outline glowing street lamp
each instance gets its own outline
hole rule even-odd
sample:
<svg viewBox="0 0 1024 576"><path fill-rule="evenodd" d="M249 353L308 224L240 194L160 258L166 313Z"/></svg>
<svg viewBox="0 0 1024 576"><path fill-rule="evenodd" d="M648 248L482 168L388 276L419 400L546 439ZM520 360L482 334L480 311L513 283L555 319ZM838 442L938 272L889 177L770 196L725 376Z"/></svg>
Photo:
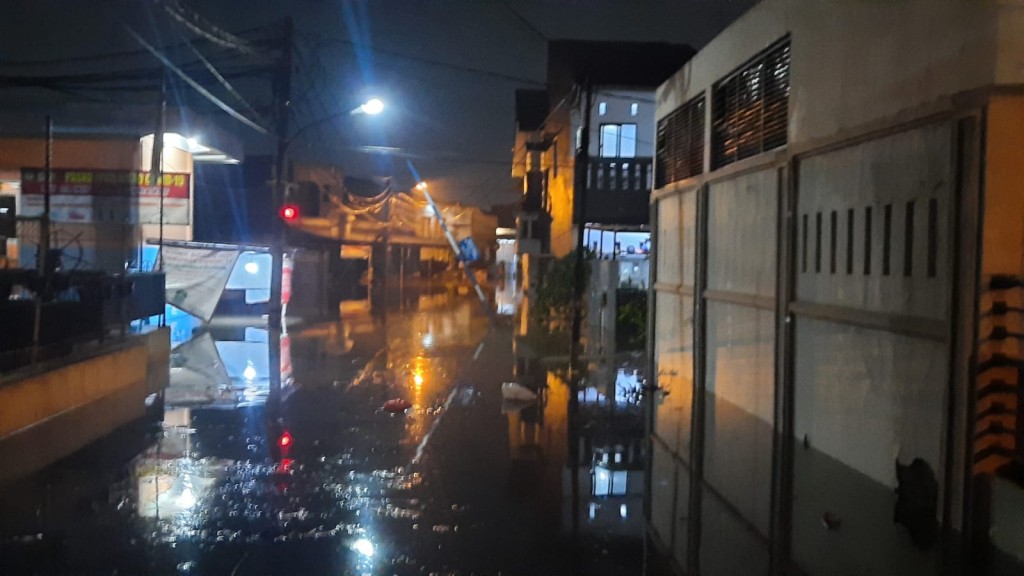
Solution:
<svg viewBox="0 0 1024 576"><path fill-rule="evenodd" d="M378 98L371 98L366 102L359 106L358 110L364 114L373 115L380 114L384 108L384 102Z"/></svg>
<svg viewBox="0 0 1024 576"><path fill-rule="evenodd" d="M288 204L283 172L288 148L304 133L309 129L343 116L360 114L379 115L386 107L380 98L372 98L359 106L347 112L336 113L316 120L299 128L289 137L286 133L287 122L281 123L286 129L279 134L274 174L273 204L278 210L282 221L286 223L296 223L301 213L296 206ZM283 307L281 302L283 273L283 254L284 248L283 229L276 232L271 244L272 263L268 324L273 327L281 326Z"/></svg>

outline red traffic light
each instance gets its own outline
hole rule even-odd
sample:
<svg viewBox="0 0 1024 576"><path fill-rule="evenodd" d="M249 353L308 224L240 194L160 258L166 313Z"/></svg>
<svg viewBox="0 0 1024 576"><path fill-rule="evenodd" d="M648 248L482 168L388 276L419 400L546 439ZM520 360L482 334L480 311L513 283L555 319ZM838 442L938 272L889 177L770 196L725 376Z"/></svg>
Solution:
<svg viewBox="0 0 1024 576"><path fill-rule="evenodd" d="M288 221L293 221L298 219L300 214L298 206L294 205L284 205L280 210L280 215L283 220Z"/></svg>
<svg viewBox="0 0 1024 576"><path fill-rule="evenodd" d="M292 443L292 438L291 434L286 430L279 439L279 445L283 448L288 448Z"/></svg>

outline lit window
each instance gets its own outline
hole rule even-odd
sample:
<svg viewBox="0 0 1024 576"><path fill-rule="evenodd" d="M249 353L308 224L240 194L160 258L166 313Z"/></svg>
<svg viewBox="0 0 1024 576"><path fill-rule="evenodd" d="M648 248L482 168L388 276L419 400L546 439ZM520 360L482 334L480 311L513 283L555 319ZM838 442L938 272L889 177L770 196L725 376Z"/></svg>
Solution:
<svg viewBox="0 0 1024 576"><path fill-rule="evenodd" d="M631 116L637 116L638 114L639 108L639 104L635 102L631 104L631 106L630 110Z"/></svg>
<svg viewBox="0 0 1024 576"><path fill-rule="evenodd" d="M603 124L600 128L600 156L606 158L632 158L636 156L637 124Z"/></svg>
<svg viewBox="0 0 1024 576"><path fill-rule="evenodd" d="M578 127L576 133L576 149L578 150L582 148L582 127Z"/></svg>
<svg viewBox="0 0 1024 576"><path fill-rule="evenodd" d="M606 115L607 111L607 104L604 102L600 102L598 106L598 111L599 115L603 116Z"/></svg>
<svg viewBox="0 0 1024 576"><path fill-rule="evenodd" d="M621 128L620 152L618 156L623 157L632 158L636 156L636 136L637 124L623 124Z"/></svg>

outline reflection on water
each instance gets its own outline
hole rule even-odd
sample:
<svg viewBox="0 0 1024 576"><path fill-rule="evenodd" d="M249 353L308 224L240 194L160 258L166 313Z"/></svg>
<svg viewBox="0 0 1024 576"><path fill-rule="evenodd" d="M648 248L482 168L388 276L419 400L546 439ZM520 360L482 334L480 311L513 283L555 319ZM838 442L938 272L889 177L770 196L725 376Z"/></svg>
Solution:
<svg viewBox="0 0 1024 576"><path fill-rule="evenodd" d="M174 350L163 419L155 429L122 430L110 440L0 496L0 573L246 574L251 573L366 574L572 573L567 545L583 546L576 560L599 573L635 573L642 554L641 486L642 425L637 406L643 375L632 366L610 363L605 371L594 367L578 397L581 427L569 428L570 388L541 355L515 362L508 328L492 328L474 299L451 300L432 296L419 299L416 312L381 317L349 311L341 320L291 327L286 335L243 324L215 325ZM513 367L541 392L536 402L509 408L502 403L501 384L513 379ZM382 408L387 401L406 400L409 408L394 414ZM580 447L578 461L570 461L572 443Z"/></svg>
<svg viewBox="0 0 1024 576"><path fill-rule="evenodd" d="M189 550L225 544L287 543L322 540L343 541L347 559L336 567L374 571L386 553L393 557L402 544L381 534L382 527L419 532L426 507L425 498L406 495L421 489L423 474L412 467L422 458L431 435L457 397L466 405L474 396L471 386L453 386L458 371L457 358L476 348L480 335L469 307L443 308L448 302L425 296L419 303L420 313L378 324L370 317L348 317L339 322L317 324L282 336L276 352L266 330L247 328L202 334L176 350L162 437L133 463L137 515L151 522L150 542L173 546L187 542ZM406 398L411 405L405 414L391 415L378 409L385 398ZM281 372L270 373L273 355L279 354ZM396 556L405 564L416 564L408 550ZM432 534L445 534L448 524L430 525ZM322 425L332 422L349 426L345 431L336 431ZM331 403L345 418L332 418ZM190 562L194 555L182 555L181 562ZM304 390L292 397L294 387Z"/></svg>

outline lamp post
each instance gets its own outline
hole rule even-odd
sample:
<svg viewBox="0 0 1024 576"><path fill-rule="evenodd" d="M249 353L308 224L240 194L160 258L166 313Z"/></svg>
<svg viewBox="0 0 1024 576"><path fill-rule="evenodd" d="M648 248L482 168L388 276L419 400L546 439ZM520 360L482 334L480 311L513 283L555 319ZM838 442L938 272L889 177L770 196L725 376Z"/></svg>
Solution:
<svg viewBox="0 0 1024 576"><path fill-rule="evenodd" d="M434 201L428 190L428 186L425 182L421 182L416 185L416 189L420 190L424 195L432 214L437 220L443 232L453 251L460 262L471 284L474 288L490 320L494 321L494 313L475 275L469 266L469 263L461 247L452 234L441 212Z"/></svg>
<svg viewBox="0 0 1024 576"><path fill-rule="evenodd" d="M279 328L282 322L283 306L281 301L283 293L284 224L281 220L283 216L282 211L288 203L286 181L284 173L288 148L309 129L340 117L363 114L374 116L380 114L386 105L378 98L372 98L353 109L333 114L313 121L299 128L291 136L287 136L287 113L283 114L279 122L278 146L275 161L274 184L272 199L274 211L278 216L273 219L271 243L271 252L273 260L271 279L270 298L268 305L268 326Z"/></svg>

